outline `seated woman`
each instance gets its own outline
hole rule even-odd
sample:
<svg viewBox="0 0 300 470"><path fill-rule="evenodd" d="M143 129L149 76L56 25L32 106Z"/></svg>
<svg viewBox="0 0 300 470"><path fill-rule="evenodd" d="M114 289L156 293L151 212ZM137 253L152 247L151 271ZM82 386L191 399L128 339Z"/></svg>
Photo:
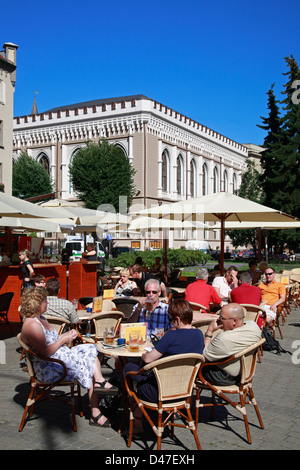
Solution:
<svg viewBox="0 0 300 470"><path fill-rule="evenodd" d="M136 282L128 279L130 274L128 269L123 269L125 270L120 271L120 279L116 285L114 289L114 296L137 296L138 294L138 290Z"/></svg>
<svg viewBox="0 0 300 470"><path fill-rule="evenodd" d="M168 308L169 317L174 327L167 331L151 351L142 355L142 361L147 364L166 356L189 353L193 353L202 354L204 347L204 340L202 331L197 329L193 328L191 324L193 315L193 311L187 301L182 299L179 299L172 302ZM158 398L158 393L156 381L154 374L146 376L140 375L133 376L137 384L137 392L140 397L151 402L156 402ZM136 371L142 368L138 365L133 363L127 363L124 368L124 373L135 370Z"/></svg>
<svg viewBox="0 0 300 470"><path fill-rule="evenodd" d="M100 412L97 394L114 394L118 393L118 389L104 379L102 374L96 346L93 344L83 344L70 348L66 345L73 341L77 336L77 332L73 329L60 335L53 328L43 316L47 308L47 290L41 287L32 287L25 290L22 296L20 309L23 316L25 317L21 333L21 337L24 342L32 347L40 355L62 360L66 365L68 372L65 380L72 380L77 379L81 386L88 389L89 398L91 409L90 425L109 427L110 425L106 417ZM44 362L33 356L33 365L38 379L42 381L54 382L62 376L62 369L60 365L56 363L49 363L46 368Z"/></svg>

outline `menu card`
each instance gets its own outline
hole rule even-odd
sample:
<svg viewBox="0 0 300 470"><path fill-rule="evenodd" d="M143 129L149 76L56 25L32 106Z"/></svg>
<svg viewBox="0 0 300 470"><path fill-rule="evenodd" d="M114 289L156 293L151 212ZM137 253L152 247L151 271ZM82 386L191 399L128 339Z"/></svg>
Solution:
<svg viewBox="0 0 300 470"><path fill-rule="evenodd" d="M142 322L138 323L121 323L120 326L120 338L125 338L125 342L129 342L129 334L133 332L138 333L144 342L146 341L147 327L147 322Z"/></svg>

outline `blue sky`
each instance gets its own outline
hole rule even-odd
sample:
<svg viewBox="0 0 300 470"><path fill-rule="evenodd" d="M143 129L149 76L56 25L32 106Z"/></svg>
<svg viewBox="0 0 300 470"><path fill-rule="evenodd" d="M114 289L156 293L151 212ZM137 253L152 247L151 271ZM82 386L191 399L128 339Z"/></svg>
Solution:
<svg viewBox="0 0 300 470"><path fill-rule="evenodd" d="M287 80L283 73L288 71L284 57L292 54L300 65L300 29L299 25L300 9L300 0L250 0L246 2L242 0L150 0L113 0L109 2L101 0L90 0L85 2L77 0L25 1L6 2L1 9L1 46L6 42L13 42L19 46L17 53L17 77L14 110L14 116L30 114L35 90L37 93L37 103L39 112L55 107L90 100L136 94L144 94L241 143L262 143L266 133L255 125L261 123L260 116L267 116L267 92L274 81L276 98L282 99L283 85Z"/></svg>

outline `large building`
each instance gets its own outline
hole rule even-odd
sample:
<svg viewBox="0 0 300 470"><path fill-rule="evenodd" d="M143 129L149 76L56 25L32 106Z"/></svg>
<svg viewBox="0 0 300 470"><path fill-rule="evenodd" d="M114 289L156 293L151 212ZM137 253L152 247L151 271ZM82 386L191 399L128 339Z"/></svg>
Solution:
<svg viewBox="0 0 300 470"><path fill-rule="evenodd" d="M12 194L12 155L13 147L12 143L13 139L13 108L16 74L16 53L18 46L11 43L5 43L3 46L3 50L0 50L0 190L9 194Z"/></svg>
<svg viewBox="0 0 300 470"><path fill-rule="evenodd" d="M136 194L133 203L143 207L190 198L213 193L222 190L232 192L240 186L242 172L246 170L248 152L246 147L171 108L143 95L128 96L85 102L54 108L42 113L36 111L29 115L14 118L13 149L15 158L24 150L47 168L51 176L58 197L71 200L76 198L69 176L69 165L76 152L89 140L94 141L104 138L120 147L136 170L135 179ZM174 234L173 247L185 246L186 234L181 232ZM200 235L209 239L212 247L217 248L219 236L213 233Z"/></svg>

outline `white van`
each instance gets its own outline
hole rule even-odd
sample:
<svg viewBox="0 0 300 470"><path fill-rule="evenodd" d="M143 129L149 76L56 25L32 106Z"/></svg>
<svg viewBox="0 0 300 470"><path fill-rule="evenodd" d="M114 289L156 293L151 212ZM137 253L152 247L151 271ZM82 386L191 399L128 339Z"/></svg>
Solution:
<svg viewBox="0 0 300 470"><path fill-rule="evenodd" d="M69 255L69 260L72 261L79 261L82 256L82 254L84 251L84 241L80 239L74 239L66 242L64 248L68 251ZM106 257L105 256L104 248L101 242L98 241L94 243L97 255L99 262L102 258Z"/></svg>

